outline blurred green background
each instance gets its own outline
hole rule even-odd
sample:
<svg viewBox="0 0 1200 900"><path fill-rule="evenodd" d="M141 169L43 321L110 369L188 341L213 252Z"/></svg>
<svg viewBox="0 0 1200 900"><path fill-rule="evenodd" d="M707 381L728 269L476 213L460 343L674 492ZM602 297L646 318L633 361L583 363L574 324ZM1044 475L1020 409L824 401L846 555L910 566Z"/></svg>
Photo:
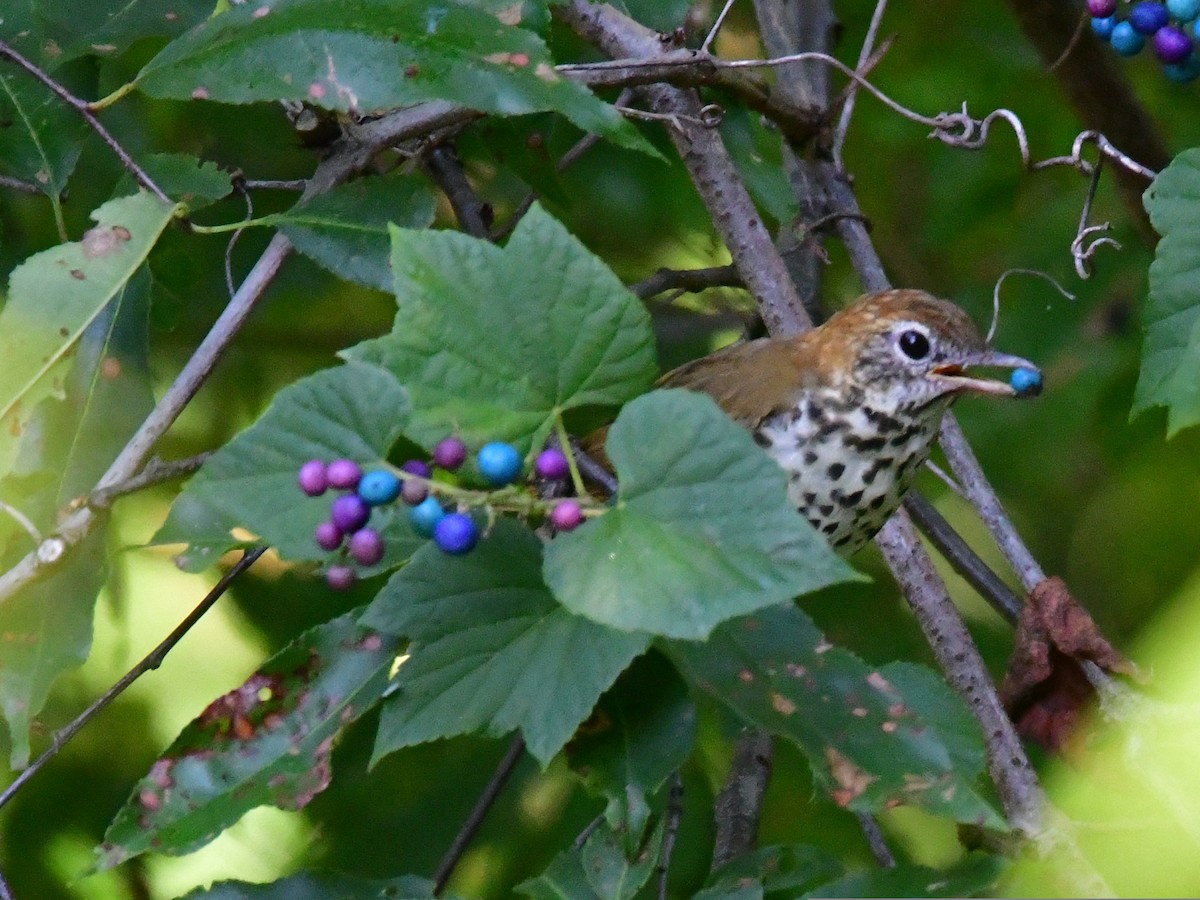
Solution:
<svg viewBox="0 0 1200 900"><path fill-rule="evenodd" d="M1139 316L1152 252L1106 177L1092 218L1111 221L1124 250L1101 249L1090 281L1076 279L1069 252L1088 182L1073 170L1023 173L1012 135L1000 126L982 151L951 149L926 139L926 130L861 97L846 147L846 163L893 282L954 298L986 324L995 278L1013 266L1045 270L1078 296L1067 301L1041 280L1016 277L1005 284L997 345L1044 365L1048 391L1033 403L966 401L957 408L963 427L1034 553L1048 571L1064 577L1113 642L1145 664L1195 639L1200 607L1200 437L1193 429L1167 442L1159 412L1128 420L1139 355ZM377 584L340 598L266 557L167 659L102 715L0 815L2 869L22 899L170 897L223 876L265 881L307 865L376 874L431 873L505 748L502 742L459 739L396 753L368 775L372 717L354 726L335 753L335 783L302 813L258 810L211 845L186 859L143 858L114 872L77 881L118 804L181 727L298 631L369 599ZM899 36L872 79L901 102L927 115L956 110L965 99L976 115L1005 106L1023 118L1035 157L1064 154L1083 127L1002 4L928 1L891 6L882 32ZM217 447L255 418L279 388L305 373L336 363L335 351L390 327L393 299L343 283L296 255L215 373L158 450L170 459ZM714 265L729 261L683 169L601 144L543 192L548 207L629 282L660 268ZM174 491L170 486L120 502L109 545L114 573L99 605L94 653L84 668L60 681L39 721L34 750L161 639L215 581L218 573L183 575L162 549L140 549L163 519ZM155 102L135 94L103 116L134 153L184 151L255 178L302 178L316 165L277 107ZM527 759L464 860L451 888L469 896L507 897L514 882L539 872L599 810L561 765L542 773ZM198 237L170 231L153 256L152 369L161 392L222 308L224 236ZM803 604L830 636L871 660L932 659L873 549L855 560L875 581L808 598ZM538 177L579 135L549 116L475 125L459 142L470 173L502 221L528 190L521 175ZM870 857L853 818L813 791L800 753L781 745L763 827L763 842L812 841L865 864ZM653 303L665 367L736 336L746 303L736 291L715 291L674 304ZM708 806L727 762L729 722L706 709L699 751L685 775L685 814L677 865L701 878L711 841ZM1144 57L1121 65L1161 129L1172 154L1200 143L1200 85L1177 87ZM0 269L58 241L46 200L0 190ZM110 154L89 135L65 205L68 232L78 237L91 210L110 196L120 173ZM951 825L898 810L884 824L903 855L939 866L960 856ZM101 96L128 79L160 44L144 41L116 60L82 60L57 73L83 96ZM1012 631L952 575L949 581L994 671L1002 672ZM942 511L1006 578L1004 563L968 507L931 476L923 477ZM874 3L840 2L840 57L853 64ZM832 307L858 294L856 279L838 245L830 243L825 296ZM749 4L739 4L717 49L730 56L757 53ZM245 273L268 237L249 231L233 250L234 273ZM204 223L236 221L245 210L230 199L197 216ZM287 208L291 194L257 192L255 213ZM687 4L660 2L653 7L661 22L680 21ZM1124 843L1119 821L1096 851L1103 860ZM1195 872L1184 872L1160 890L1200 890ZM1200 831L1166 828L1193 850ZM1036 892L1047 888L1032 875L1011 889ZM576 46L566 34L553 35L561 56ZM1133 819L1166 815L1152 805ZM1193 683L1181 663L1181 692ZM647 132L673 158L661 133Z"/></svg>

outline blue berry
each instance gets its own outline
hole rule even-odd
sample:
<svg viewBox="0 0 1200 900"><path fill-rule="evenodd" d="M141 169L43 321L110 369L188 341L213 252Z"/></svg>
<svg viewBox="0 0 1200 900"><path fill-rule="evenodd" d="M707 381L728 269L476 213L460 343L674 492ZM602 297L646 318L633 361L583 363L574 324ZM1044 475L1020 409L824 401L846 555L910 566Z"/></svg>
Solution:
<svg viewBox="0 0 1200 900"><path fill-rule="evenodd" d="M1111 38L1114 29L1117 24L1117 19L1115 15L1103 18L1093 18L1091 23L1093 32L1099 39L1107 41Z"/></svg>
<svg viewBox="0 0 1200 900"><path fill-rule="evenodd" d="M339 459L329 463L327 470L327 477L329 486L337 489L348 490L354 490L362 476L361 468L353 461L346 459Z"/></svg>
<svg viewBox="0 0 1200 900"><path fill-rule="evenodd" d="M350 566L338 565L329 567L326 571L325 576L328 586L332 589L338 591L346 591L352 586L355 580L355 572Z"/></svg>
<svg viewBox="0 0 1200 900"><path fill-rule="evenodd" d="M437 546L444 552L451 555L462 555L468 553L478 543L479 531L475 523L469 516L458 513L452 513L444 516L435 526L433 538Z"/></svg>
<svg viewBox="0 0 1200 900"><path fill-rule="evenodd" d="M433 459L436 465L447 471L455 471L464 463L467 457L467 448L464 442L456 437L451 437L441 440L433 452Z"/></svg>
<svg viewBox="0 0 1200 900"><path fill-rule="evenodd" d="M356 531L366 524L370 516L370 508L364 500L356 494L345 494L334 500L331 506L331 521L344 532L349 533Z"/></svg>
<svg viewBox="0 0 1200 900"><path fill-rule="evenodd" d="M568 498L557 503L551 511L551 522L558 531L571 531L578 527L583 521L582 509L578 501Z"/></svg>
<svg viewBox="0 0 1200 900"><path fill-rule="evenodd" d="M435 497L429 497L409 510L409 521L414 531L425 537L432 537L437 524L446 514L440 502Z"/></svg>
<svg viewBox="0 0 1200 900"><path fill-rule="evenodd" d="M490 442L480 449L477 456L477 462L480 473L488 483L495 487L501 487L514 481L521 471L522 459L519 452L512 445L501 442Z"/></svg>
<svg viewBox="0 0 1200 900"><path fill-rule="evenodd" d="M1168 78L1174 82L1182 84L1195 80L1200 74L1200 59L1194 53L1182 62L1177 64L1164 65L1164 72Z"/></svg>
<svg viewBox="0 0 1200 900"><path fill-rule="evenodd" d="M302 491L310 497L320 496L328 489L327 467L321 460L313 459L302 465L298 472L298 483Z"/></svg>
<svg viewBox="0 0 1200 900"><path fill-rule="evenodd" d="M1167 7L1170 14L1174 19L1184 23L1190 22L1200 17L1200 0L1167 0Z"/></svg>
<svg viewBox="0 0 1200 900"><path fill-rule="evenodd" d="M1149 36L1154 34L1169 23L1170 15L1165 4L1156 0L1143 0L1131 8L1128 20L1136 31L1143 36Z"/></svg>
<svg viewBox="0 0 1200 900"><path fill-rule="evenodd" d="M1094 18L1101 18L1112 17L1115 13L1118 5L1117 0L1088 0L1087 6L1089 14Z"/></svg>
<svg viewBox="0 0 1200 900"><path fill-rule="evenodd" d="M363 528L351 534L348 545L350 553L359 564L369 566L376 564L384 557L385 545L382 537L379 532L371 528Z"/></svg>
<svg viewBox="0 0 1200 900"><path fill-rule="evenodd" d="M326 521L319 524L315 529L314 540L321 549L331 551L338 549L342 544L344 537L344 531L331 521Z"/></svg>
<svg viewBox="0 0 1200 900"><path fill-rule="evenodd" d="M358 495L370 506L381 506L395 501L400 494L401 490L400 479L390 471L384 470L374 470L363 475L358 485L357 490Z"/></svg>
<svg viewBox="0 0 1200 900"><path fill-rule="evenodd" d="M564 453L559 448L550 448L542 452L537 458L535 465L535 470L540 477L547 480L564 480L569 476L570 472L568 461Z"/></svg>
<svg viewBox="0 0 1200 900"><path fill-rule="evenodd" d="M1191 38L1181 29L1173 26L1166 26L1158 31L1154 36L1154 50L1159 59L1165 64L1176 64L1181 62L1191 55L1193 47Z"/></svg>
<svg viewBox="0 0 1200 900"><path fill-rule="evenodd" d="M1043 386L1043 381L1041 372L1035 369L1022 367L1013 370L1010 377L1010 385L1019 397L1025 397L1036 396L1041 393Z"/></svg>
<svg viewBox="0 0 1200 900"><path fill-rule="evenodd" d="M1117 23L1110 34L1110 41L1116 52L1123 56L1135 56L1140 52L1145 42L1143 36L1136 31L1129 21L1125 20Z"/></svg>

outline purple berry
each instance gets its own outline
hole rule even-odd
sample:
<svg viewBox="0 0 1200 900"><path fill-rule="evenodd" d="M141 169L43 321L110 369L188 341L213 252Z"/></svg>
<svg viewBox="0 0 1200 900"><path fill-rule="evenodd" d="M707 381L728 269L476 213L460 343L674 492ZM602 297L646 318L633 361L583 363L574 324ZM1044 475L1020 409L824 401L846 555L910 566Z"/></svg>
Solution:
<svg viewBox="0 0 1200 900"><path fill-rule="evenodd" d="M356 577L354 571L350 566L338 565L329 567L326 571L325 576L327 584L331 589L338 591L345 591L350 589L354 583Z"/></svg>
<svg viewBox="0 0 1200 900"><path fill-rule="evenodd" d="M1192 41L1183 30L1172 26L1166 26L1157 31L1154 37L1154 48L1156 54L1163 63L1174 64L1184 61L1191 53L1193 48Z"/></svg>
<svg viewBox="0 0 1200 900"><path fill-rule="evenodd" d="M321 496L328 488L327 467L321 460L313 459L302 465L298 473L298 482L301 489L305 494L311 497Z"/></svg>
<svg viewBox="0 0 1200 900"><path fill-rule="evenodd" d="M350 553L358 563L364 566L370 566L379 562L384 556L385 547L383 539L379 532L370 528L363 528L351 534L348 545Z"/></svg>
<svg viewBox="0 0 1200 900"><path fill-rule="evenodd" d="M572 531L582 523L584 518L580 504L576 500L568 499L557 503L551 511L550 519L555 528L560 531Z"/></svg>
<svg viewBox="0 0 1200 900"><path fill-rule="evenodd" d="M331 521L344 532L349 533L356 531L366 524L370 516L370 508L366 502L356 494L346 494L335 499L331 506Z"/></svg>
<svg viewBox="0 0 1200 900"><path fill-rule="evenodd" d="M456 437L449 437L441 441L435 448L433 452L434 463L441 468L448 471L456 471L467 458L467 448L463 441Z"/></svg>
<svg viewBox="0 0 1200 900"><path fill-rule="evenodd" d="M331 521L324 521L317 526L314 533L315 542L322 550L331 551L338 549L342 544L344 537L344 531Z"/></svg>
<svg viewBox="0 0 1200 900"><path fill-rule="evenodd" d="M427 479L431 478L432 474L430 466L421 460L412 459L405 462L401 467L402 471Z"/></svg>
<svg viewBox="0 0 1200 900"><path fill-rule="evenodd" d="M334 488L345 490L352 490L356 488L362 476L361 468L353 461L346 459L338 459L328 464L327 471L328 485Z"/></svg>
<svg viewBox="0 0 1200 900"><path fill-rule="evenodd" d="M540 477L547 480L565 480L569 475L570 471L568 461L565 455L560 449L550 448L539 454L535 463L535 470Z"/></svg>
<svg viewBox="0 0 1200 900"><path fill-rule="evenodd" d="M423 483L414 480L406 479L403 484L400 495L404 503L411 506L416 506L425 500L429 493L427 486Z"/></svg>
<svg viewBox="0 0 1200 900"><path fill-rule="evenodd" d="M1116 11L1118 3L1117 0L1088 0L1087 6L1089 14L1094 18L1106 18L1112 16Z"/></svg>
<svg viewBox="0 0 1200 900"><path fill-rule="evenodd" d="M475 523L469 516L458 513L452 513L443 517L435 526L433 536L436 545L444 552L450 555L462 555L468 553L478 543L479 531Z"/></svg>
<svg viewBox="0 0 1200 900"><path fill-rule="evenodd" d="M1143 36L1149 36L1154 34L1169 23L1170 15L1165 4L1156 0L1144 0L1131 7L1128 20L1134 29Z"/></svg>

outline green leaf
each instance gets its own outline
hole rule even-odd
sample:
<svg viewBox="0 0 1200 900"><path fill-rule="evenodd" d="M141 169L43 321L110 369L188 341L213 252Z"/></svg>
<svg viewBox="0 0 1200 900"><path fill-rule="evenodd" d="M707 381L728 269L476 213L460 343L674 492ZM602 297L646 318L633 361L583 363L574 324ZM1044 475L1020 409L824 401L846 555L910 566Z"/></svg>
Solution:
<svg viewBox="0 0 1200 900"><path fill-rule="evenodd" d="M956 769L963 774L983 773L986 763L986 749L979 726L962 700L939 674L926 667L906 662L892 662L880 667L881 674L904 698L905 703L924 721L928 723L946 748Z"/></svg>
<svg viewBox="0 0 1200 900"><path fill-rule="evenodd" d="M56 205L78 160L84 136L87 130L82 118L45 87L28 76L0 72L0 122L12 123L0 130L0 172L33 183L49 196Z"/></svg>
<svg viewBox="0 0 1200 900"><path fill-rule="evenodd" d="M434 882L417 876L407 875L382 880L368 879L352 875L337 873L303 872L264 885L237 881L219 882L206 889L199 888L183 896L179 900L423 900L434 897Z"/></svg>
<svg viewBox="0 0 1200 900"><path fill-rule="evenodd" d="M545 872L516 886L515 890L539 900L631 900L649 880L655 869L661 844L662 823L651 833L631 859L624 849L624 842L619 834L606 825L602 825L590 835L582 848L561 853Z"/></svg>
<svg viewBox="0 0 1200 900"><path fill-rule="evenodd" d="M707 890L700 895L709 898L741 896L738 892L750 883L760 888L756 896L774 893L790 897L840 876L843 872L843 866L825 850L811 845L772 845L755 849L733 860L712 874L707 883Z"/></svg>
<svg viewBox="0 0 1200 900"><path fill-rule="evenodd" d="M51 394L55 386L46 376L74 347L81 335L139 268L176 210L144 192L105 203L92 214L98 224L87 232L81 242L60 245L31 256L11 273L9 301L0 313L0 401L0 474L10 468L20 434L9 427L21 414Z"/></svg>
<svg viewBox="0 0 1200 900"><path fill-rule="evenodd" d="M814 888L804 894L803 898L910 897L958 897L993 896L992 891L1005 865L1001 859L976 852L949 870L941 871L924 866L904 862L892 868L875 868L852 873Z"/></svg>
<svg viewBox="0 0 1200 900"><path fill-rule="evenodd" d="M154 541L159 544L191 541L193 533L211 556L240 544L231 535L223 548L216 539L222 528L244 527L277 549L284 558L300 560L324 559L326 555L312 540L316 525L329 517L330 496L308 498L295 483L298 469L306 460L348 458L367 468L380 465L403 430L410 409L407 394L387 371L355 362L306 377L279 392L263 416L210 458L184 489ZM400 565L423 541L410 530L405 511L392 506L374 510L372 524L382 529L388 552L381 564L363 571L376 572Z"/></svg>
<svg viewBox="0 0 1200 900"><path fill-rule="evenodd" d="M7 723L12 744L11 765L13 769L22 769L28 764L30 752L29 727L32 720L42 709L52 684L64 671L77 667L87 659L91 646L93 613L97 595L107 576L104 529L98 528L73 549L62 563L47 575L32 582L0 606L0 638L4 642L0 656L0 708Z"/></svg>
<svg viewBox="0 0 1200 900"><path fill-rule="evenodd" d="M799 214L799 206L784 169L782 158L782 140L779 132L764 125L761 116L737 104L731 104L726 110L720 125L721 138L755 202L784 227L790 227Z"/></svg>
<svg viewBox="0 0 1200 900"><path fill-rule="evenodd" d="M214 162L201 160L194 156L181 153L157 153L139 157L139 163L151 179L169 196L186 205L189 212L193 213L229 195L234 188L230 173L222 169ZM116 193L130 193L138 187L130 174L124 173L118 185Z"/></svg>
<svg viewBox="0 0 1200 900"><path fill-rule="evenodd" d="M268 804L291 810L300 809L328 785L331 776L330 759L333 742L342 729L373 706L387 686L388 672L395 656L396 640L359 627L357 610L310 630L276 655L241 686L214 701L199 717L191 722L136 787L108 829L96 863L97 870L109 869L148 850L181 855L203 846L254 807Z"/></svg>
<svg viewBox="0 0 1200 900"><path fill-rule="evenodd" d="M394 575L370 606L362 622L387 633L405 635L415 642L395 678L397 689L384 705L373 759L377 760L396 749L425 741L469 733L500 736L520 728L531 754L544 765L560 750L591 711L600 695L648 644L647 636L613 631L572 614L555 603L541 579L541 542L515 521L501 519L471 555L449 558L430 543L415 554L410 564Z"/></svg>
<svg viewBox="0 0 1200 900"><path fill-rule="evenodd" d="M1157 177L1144 194L1144 204L1154 227L1162 236L1149 271L1150 295L1145 311L1145 332L1141 369L1133 404L1133 413L1155 406L1168 407L1168 436L1200 421L1200 147L1182 152Z"/></svg>
<svg viewBox="0 0 1200 900"><path fill-rule="evenodd" d="M1004 827L1003 822L972 786L980 774L979 768L961 768L961 759L951 755L933 724L919 715L910 699L884 676L847 651L829 644L808 618L795 607L769 609L724 625L704 644L673 641L665 647L687 677L755 726L794 741L806 755L816 777L841 807L876 813L898 803L912 803L935 813L991 827Z"/></svg>
<svg viewBox="0 0 1200 900"><path fill-rule="evenodd" d="M422 178L398 173L380 177L359 179L336 188L286 212L270 217L300 251L339 276L384 291L391 291L392 276L389 264L389 222L413 229L426 228L432 223L436 209L436 195Z"/></svg>
<svg viewBox="0 0 1200 900"><path fill-rule="evenodd" d="M628 147L654 153L643 137L615 110L578 83L557 74L545 43L536 35L461 0L279 0L269 6L244 4L206 21L165 47L138 75L138 87L152 96L175 99L209 99L222 102L301 101L336 111L367 114L430 100L444 100L487 113L514 115L543 111L558 111L583 130L597 132Z"/></svg>
<svg viewBox="0 0 1200 900"><path fill-rule="evenodd" d="M619 499L611 510L551 542L546 555L546 579L558 600L571 610L613 627L685 639L704 639L720 622L856 576L787 501L785 474L754 442L749 433L729 419L709 397L681 390L664 390L638 398L624 408L609 432L606 449L620 480Z"/></svg>
<svg viewBox="0 0 1200 900"><path fill-rule="evenodd" d="M399 308L391 334L358 345L342 354L386 367L412 392L414 411L409 436L428 447L456 429L470 445L492 440L509 440L525 451L540 446L560 411L585 406L617 406L648 388L655 373L653 336L647 311L606 266L585 248L536 203L520 222L505 249L455 232L392 230L392 265Z"/></svg>

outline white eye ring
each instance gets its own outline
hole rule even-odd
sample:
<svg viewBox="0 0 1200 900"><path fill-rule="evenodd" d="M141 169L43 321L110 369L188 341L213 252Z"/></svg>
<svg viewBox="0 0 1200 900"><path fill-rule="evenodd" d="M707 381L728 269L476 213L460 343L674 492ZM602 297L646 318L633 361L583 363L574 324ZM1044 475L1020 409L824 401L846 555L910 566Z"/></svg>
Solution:
<svg viewBox="0 0 1200 900"><path fill-rule="evenodd" d="M897 332L895 339L895 347L898 353L908 362L918 362L928 358L932 351L932 347L927 330L913 323L904 323L901 329Z"/></svg>

